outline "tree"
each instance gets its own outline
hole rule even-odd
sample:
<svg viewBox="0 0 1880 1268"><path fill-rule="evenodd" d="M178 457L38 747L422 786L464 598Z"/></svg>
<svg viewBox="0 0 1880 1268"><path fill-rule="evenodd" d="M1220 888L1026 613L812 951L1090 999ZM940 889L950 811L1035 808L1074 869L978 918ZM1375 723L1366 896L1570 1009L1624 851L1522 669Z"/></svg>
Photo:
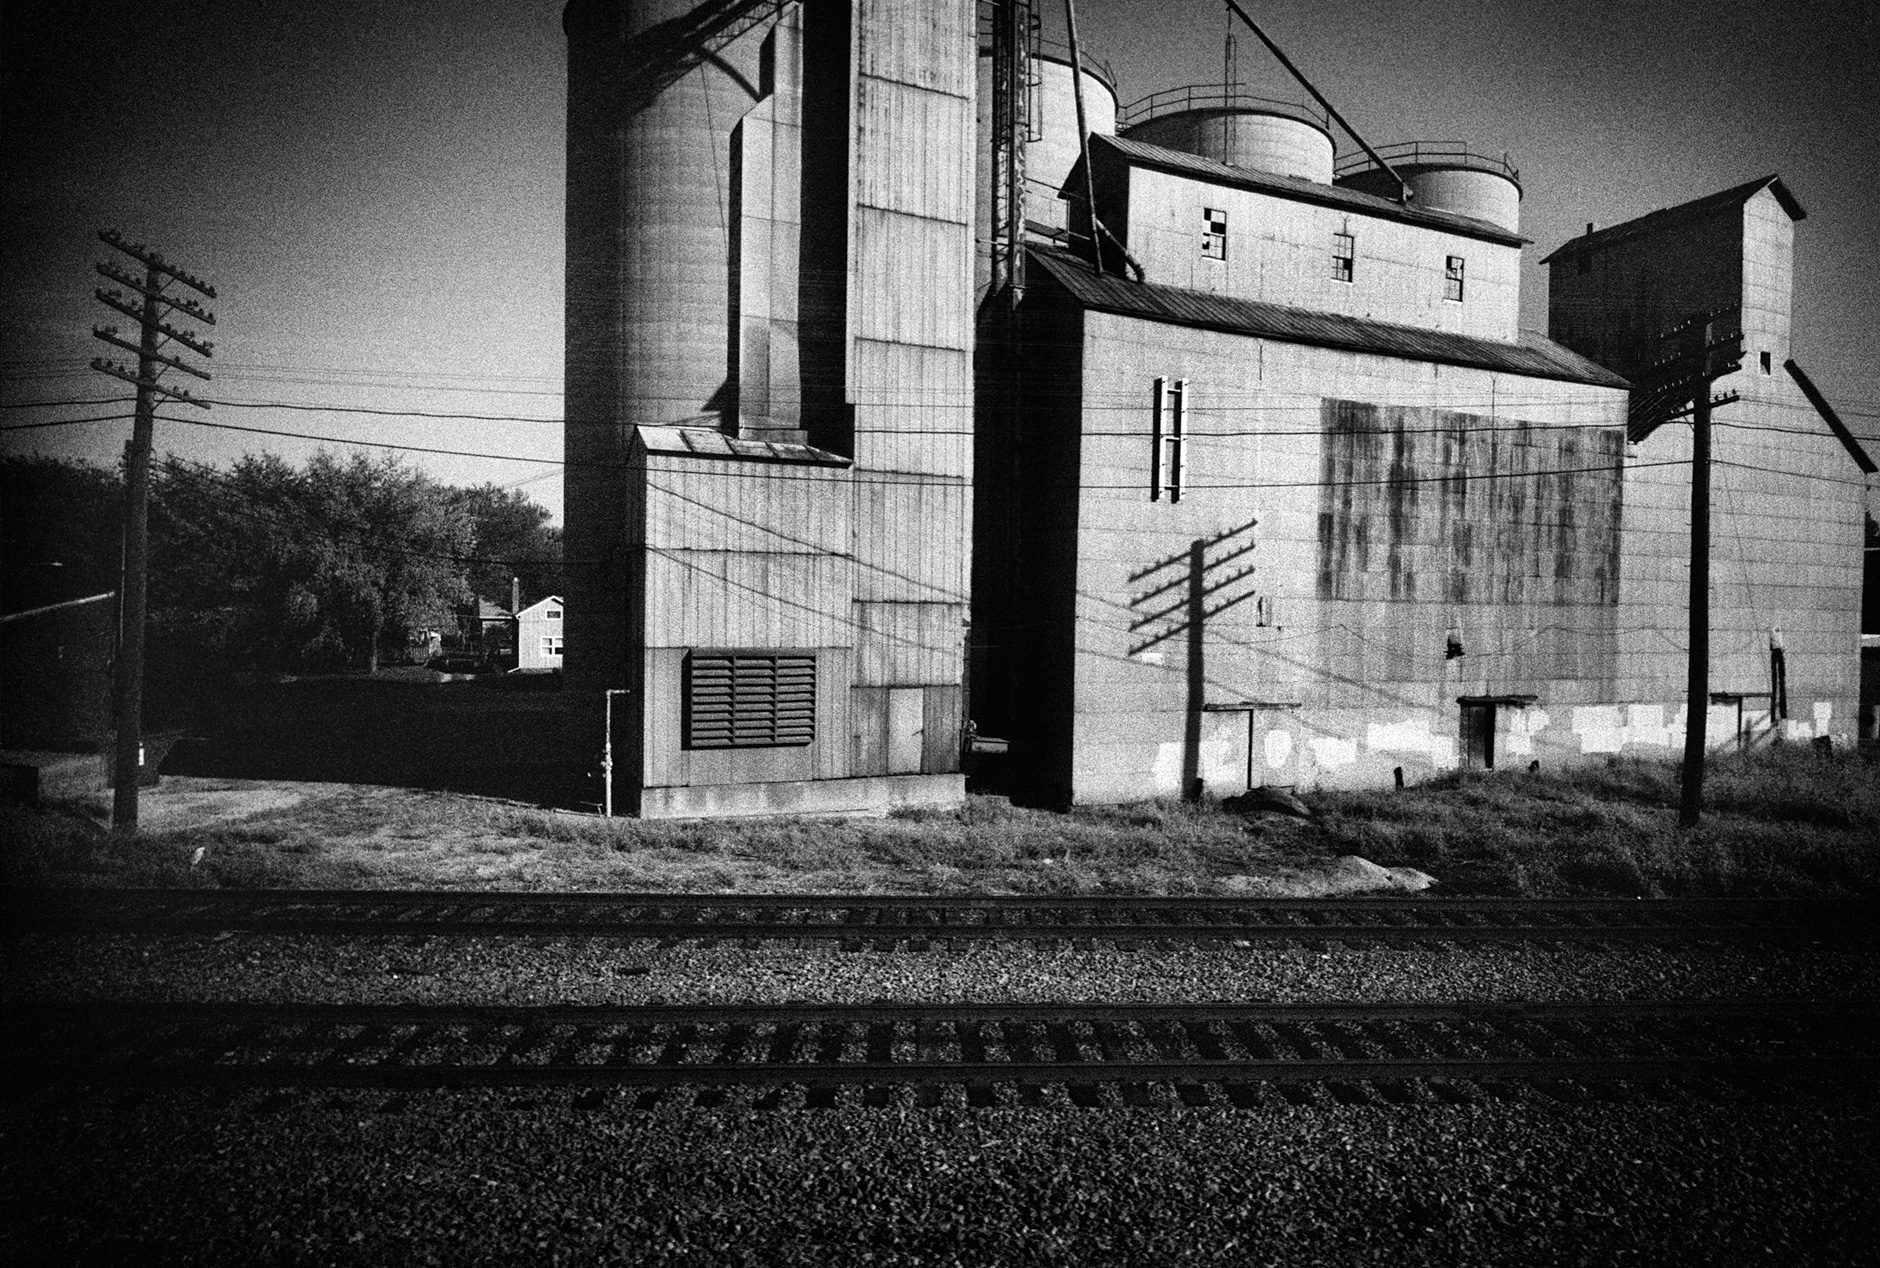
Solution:
<svg viewBox="0 0 1880 1268"><path fill-rule="evenodd" d="M254 667L330 669L359 665L374 672L388 638L403 642L414 631L446 624L452 607L470 596L463 569L474 545L474 526L448 490L390 456L338 458L322 450L299 471L273 455L248 455L226 473L169 458L162 465L153 507L153 609L156 623L170 634Z"/></svg>
<svg viewBox="0 0 1880 1268"><path fill-rule="evenodd" d="M562 593L562 530L549 524L551 513L522 492L487 483L479 486L451 490L452 501L472 519L475 535L475 557L467 570L467 580L478 596L507 603L511 576L519 579L524 604Z"/></svg>

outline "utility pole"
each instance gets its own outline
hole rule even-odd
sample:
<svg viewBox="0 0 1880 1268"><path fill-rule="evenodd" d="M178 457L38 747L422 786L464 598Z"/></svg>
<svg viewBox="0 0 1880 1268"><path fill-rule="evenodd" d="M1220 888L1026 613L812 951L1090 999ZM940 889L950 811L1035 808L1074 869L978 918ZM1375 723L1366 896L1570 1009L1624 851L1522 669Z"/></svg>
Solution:
<svg viewBox="0 0 1880 1268"><path fill-rule="evenodd" d="M164 386L157 381L167 367L207 380L211 376L162 349L171 341L209 358L214 345L165 322L171 310L211 326L216 319L190 299L166 293L172 280L213 299L214 288L175 267L142 244L125 242L114 230L100 230L99 240L143 265L142 280L114 263L98 263L95 271L122 289L94 291L101 303L139 322L139 339L134 343L119 336L116 326L93 327L95 338L138 355L135 371L104 358L94 358L91 368L133 384L137 390L132 436L126 453L124 542L118 653L116 666L113 830L128 833L137 830L138 788L142 762L142 711L148 563L148 489L156 403L158 395L209 409L209 405L182 389Z"/></svg>
<svg viewBox="0 0 1880 1268"><path fill-rule="evenodd" d="M1672 350L1635 378L1635 389L1628 421L1628 434L1641 436L1657 426L1689 413L1693 427L1690 529L1686 737L1681 783L1680 827L1695 827L1700 818L1707 736L1709 632L1711 409L1740 399L1735 392L1712 396L1711 383L1740 369L1742 350L1740 305L1692 316L1664 333L1659 344Z"/></svg>

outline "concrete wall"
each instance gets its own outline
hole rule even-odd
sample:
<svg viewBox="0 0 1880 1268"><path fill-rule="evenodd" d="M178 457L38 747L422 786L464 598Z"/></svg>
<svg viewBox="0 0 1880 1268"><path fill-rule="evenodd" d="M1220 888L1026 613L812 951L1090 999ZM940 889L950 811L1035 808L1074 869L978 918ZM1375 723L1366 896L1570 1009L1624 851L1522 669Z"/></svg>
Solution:
<svg viewBox="0 0 1880 1268"><path fill-rule="evenodd" d="M850 553L854 561L853 603L848 616L854 647L852 769L858 777L956 773L963 730L967 575L970 557L973 385L974 172L976 32L972 0L949 0L912 6L887 0L863 0L856 6L854 135L851 159L855 200L850 251L848 400L854 412Z"/></svg>
<svg viewBox="0 0 1880 1268"><path fill-rule="evenodd" d="M1782 368L1789 352L1794 224L1771 189L1663 229L1620 239L1593 252L1588 272L1571 251L1550 266L1551 333L1625 373L1656 353L1656 332L1698 311L1742 304L1743 369L1713 383L1712 394L1741 397L1713 410L1710 691L1743 695L1743 702L1710 705L1705 731L1712 746L1828 736L1845 743L1857 736L1863 483L1858 467ZM1661 750L1682 745L1688 627L1690 427L1673 421L1636 446L1627 471L1624 586L1621 616L1625 706L1588 723L1591 751ZM1772 649L1780 640L1786 676L1787 718L1773 716Z"/></svg>
<svg viewBox="0 0 1880 1268"><path fill-rule="evenodd" d="M1617 548L1623 391L1292 345L1100 314L1083 315L1081 435L1048 423L1032 466L1074 471L1074 493L1040 492L1040 503L1075 506L1075 546L1054 543L1047 509L1030 543L1074 588L1071 734L1060 750L1049 745L1041 781L1084 803L1177 794L1198 779L1210 792L1233 793L1252 783L1377 784L1401 765L1412 779L1459 764L1460 697L1536 695L1535 704L1497 710L1499 761L1567 761L1581 752L1573 711L1617 698ZM1157 376L1188 380L1188 486L1179 501L1150 497L1152 384ZM1338 553L1339 534L1349 527L1374 539L1370 558ZM1046 597L1033 613L1048 628L1060 618ZM1357 453L1380 455L1381 470L1367 470Z"/></svg>
<svg viewBox="0 0 1880 1268"><path fill-rule="evenodd" d="M1506 341L1518 338L1519 249L1342 209L1299 202L1256 191L1213 186L1187 177L1140 167L1129 173L1127 215L1105 218L1143 266L1148 281L1230 296ZM1225 260L1206 258L1201 250L1204 207L1227 211L1228 236ZM1334 233L1351 233L1357 252L1352 282L1335 281L1332 272ZM1450 255L1465 259L1464 300L1445 300L1445 262Z"/></svg>

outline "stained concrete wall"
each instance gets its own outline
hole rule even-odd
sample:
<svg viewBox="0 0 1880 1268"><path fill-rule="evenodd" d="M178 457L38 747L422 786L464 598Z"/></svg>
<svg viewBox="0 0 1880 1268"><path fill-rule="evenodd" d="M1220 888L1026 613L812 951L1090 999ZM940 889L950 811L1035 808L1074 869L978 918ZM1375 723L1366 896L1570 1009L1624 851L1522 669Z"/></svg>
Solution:
<svg viewBox="0 0 1880 1268"><path fill-rule="evenodd" d="M1126 215L1105 217L1143 267L1148 281L1211 293L1506 341L1518 336L1519 249L1392 219L1218 185L1138 166L1128 174ZM1226 211L1229 228L1225 260L1205 257L1201 249L1204 208ZM1354 238L1356 258L1351 282L1333 278L1332 255L1337 232ZM1451 255L1465 259L1464 296L1460 302L1445 299L1445 263Z"/></svg>
<svg viewBox="0 0 1880 1268"><path fill-rule="evenodd" d="M1101 314L1084 314L1081 433L1074 448L1058 433L1053 456L1077 463L1073 719L1062 779L1074 801L1105 802L1179 793L1197 779L1212 792L1237 792L1251 781L1338 785L1388 782L1398 765L1414 778L1458 764L1461 697L1537 695L1533 706L1498 710L1503 760L1566 760L1580 751L1572 711L1616 699L1618 588L1611 572L1618 528L1623 391L1253 339ZM1179 501L1150 497L1152 386L1156 376L1188 380L1188 486ZM1371 536L1374 556L1339 555L1339 534ZM1379 472L1354 456L1379 452ZM1206 707L1264 705L1250 714ZM1452 635L1466 654L1448 657Z"/></svg>

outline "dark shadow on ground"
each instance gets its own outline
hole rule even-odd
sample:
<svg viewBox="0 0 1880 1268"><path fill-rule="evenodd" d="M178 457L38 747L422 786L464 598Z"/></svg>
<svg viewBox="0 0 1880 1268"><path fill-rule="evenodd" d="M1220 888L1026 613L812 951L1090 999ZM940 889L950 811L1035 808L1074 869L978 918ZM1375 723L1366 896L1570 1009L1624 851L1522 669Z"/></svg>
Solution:
<svg viewBox="0 0 1880 1268"><path fill-rule="evenodd" d="M558 684L515 676L441 681L415 681L348 675L220 686L192 702L189 739L179 743L162 769L165 774L370 784L455 791L569 808L586 808L599 800L599 718L583 719Z"/></svg>

